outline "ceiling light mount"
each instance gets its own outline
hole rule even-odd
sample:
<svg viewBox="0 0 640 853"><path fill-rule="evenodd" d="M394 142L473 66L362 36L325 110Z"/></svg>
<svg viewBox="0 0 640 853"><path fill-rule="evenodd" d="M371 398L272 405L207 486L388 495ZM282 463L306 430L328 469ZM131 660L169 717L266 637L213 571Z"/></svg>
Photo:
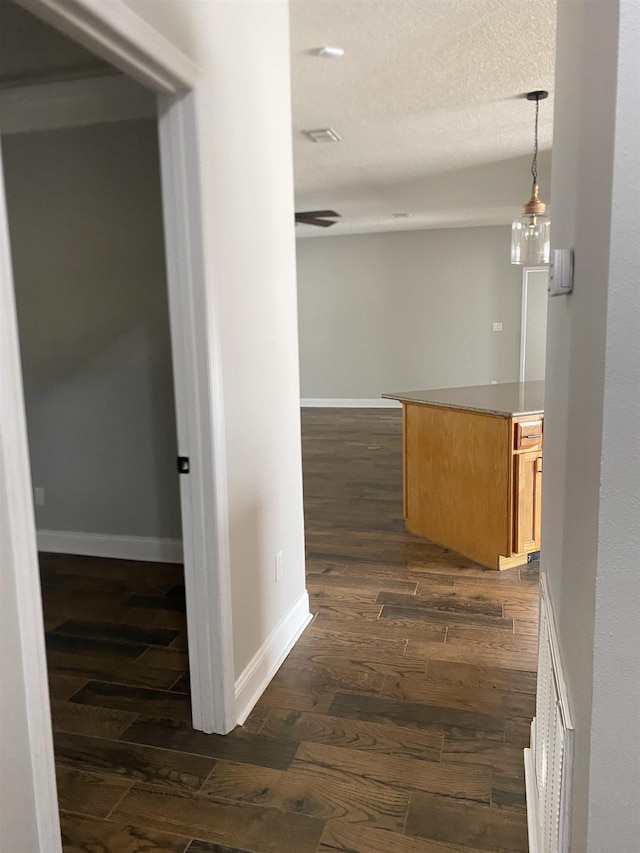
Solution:
<svg viewBox="0 0 640 853"><path fill-rule="evenodd" d="M526 93L526 99L530 101L539 101L548 98L549 93L545 90L537 90L530 92Z"/></svg>
<svg viewBox="0 0 640 853"><path fill-rule="evenodd" d="M530 266L541 266L549 263L550 255L550 220L546 213L546 205L539 199L538 172L537 168L538 152L538 131L539 103L548 97L548 92L544 90L536 90L526 94L526 99L536 103L533 159L531 167L532 183L531 197L523 207L523 214L514 221L512 227L511 264Z"/></svg>

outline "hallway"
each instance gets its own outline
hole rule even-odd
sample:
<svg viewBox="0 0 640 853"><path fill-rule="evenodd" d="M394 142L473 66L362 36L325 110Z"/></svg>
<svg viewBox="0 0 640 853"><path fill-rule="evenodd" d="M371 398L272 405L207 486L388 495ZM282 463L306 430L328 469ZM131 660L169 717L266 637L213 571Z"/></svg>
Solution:
<svg viewBox="0 0 640 853"><path fill-rule="evenodd" d="M402 519L401 420L399 410L305 410L302 414L308 585L314 619L243 727L226 737L203 735L190 729L182 567L42 555L41 567L65 853L326 853L467 853L527 850L522 749L527 744L534 707L537 616L537 570L534 565L497 574L404 532Z"/></svg>

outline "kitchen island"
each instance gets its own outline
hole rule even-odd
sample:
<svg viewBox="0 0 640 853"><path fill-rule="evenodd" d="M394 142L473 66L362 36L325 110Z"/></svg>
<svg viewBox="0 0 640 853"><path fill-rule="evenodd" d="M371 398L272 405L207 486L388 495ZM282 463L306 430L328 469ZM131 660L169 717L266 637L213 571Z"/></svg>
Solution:
<svg viewBox="0 0 640 853"><path fill-rule="evenodd" d="M382 396L400 401L403 407L403 471L405 524L409 531L456 551L485 566L495 569L509 568L526 562L527 554L540 548L540 525L544 404L544 381L390 393Z"/></svg>

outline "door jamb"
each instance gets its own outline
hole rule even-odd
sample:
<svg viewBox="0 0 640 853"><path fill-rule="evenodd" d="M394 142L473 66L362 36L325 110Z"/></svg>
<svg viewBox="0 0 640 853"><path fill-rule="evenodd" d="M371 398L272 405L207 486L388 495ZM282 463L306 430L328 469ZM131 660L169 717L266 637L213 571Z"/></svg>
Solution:
<svg viewBox="0 0 640 853"><path fill-rule="evenodd" d="M9 565L2 565L0 571L13 573L15 600L2 601L3 608L16 607L19 652L23 669L22 684L3 685L4 690L23 690L29 753L30 772L35 815L24 815L35 823L40 853L61 853L58 805L54 765L50 702L47 680L47 668L34 516L17 324L2 165L0 158L0 460L1 491L0 509L6 516L8 539L3 548L10 553ZM12 654L13 650L2 648L2 655Z"/></svg>
<svg viewBox="0 0 640 853"><path fill-rule="evenodd" d="M159 96L159 133L165 238L179 454L190 458L190 474L180 477L181 503L189 507L191 536L183 536L193 728L210 733L226 734L236 726L235 691L232 627L226 463L224 456L224 413L215 312L208 303L205 281L204 256L195 98L191 93L181 96Z"/></svg>

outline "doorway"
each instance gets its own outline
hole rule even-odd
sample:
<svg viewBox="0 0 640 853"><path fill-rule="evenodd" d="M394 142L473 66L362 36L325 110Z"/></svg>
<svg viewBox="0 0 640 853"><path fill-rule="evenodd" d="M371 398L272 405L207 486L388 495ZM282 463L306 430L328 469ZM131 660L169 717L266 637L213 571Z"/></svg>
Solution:
<svg viewBox="0 0 640 853"><path fill-rule="evenodd" d="M228 731L235 723L232 648L230 640L228 553L218 535L219 480L225 477L219 448L223 408L205 347L213 335L201 304L204 299L198 182L198 155L195 134L195 108L189 93L196 71L187 58L177 52L167 57L134 13L125 36L120 21L111 25L108 14L91 21L91 12L63 2L53 16L47 2L27 2L30 13L13 3L3 4L3 13L16 37L28 46L22 51L10 52L9 61L25 79L39 83L25 92L13 77L7 99L17 113L42 119L48 112L64 118L79 108L97 109L99 122L112 117L110 112L122 99L121 87L129 82L118 71L132 72L147 90L131 83L146 100L145 109L156 100L152 113L159 116L160 173L165 239L178 453L190 473L179 478L189 636L194 727L206 731ZM180 541L169 537L169 550L175 559ZM45 24L29 13L42 14L49 23ZM92 36L87 40L86 27L92 22ZM60 25L66 36L47 25ZM6 26L3 37L11 43ZM85 47L74 42L76 34ZM54 79L49 87L43 81ZM83 79L88 72L94 79ZM36 38L24 37L35 32Z"/></svg>
<svg viewBox="0 0 640 853"><path fill-rule="evenodd" d="M180 494L176 468L177 444L163 238L156 119L142 118L3 135L3 156L33 480L39 551L126 559L182 563Z"/></svg>
<svg viewBox="0 0 640 853"><path fill-rule="evenodd" d="M548 282L549 274L547 268L532 267L523 269L522 278L522 300L520 366L519 380L523 382L541 380L545 379L547 317L548 301Z"/></svg>
<svg viewBox="0 0 640 853"><path fill-rule="evenodd" d="M197 76L197 68L179 51L168 51L154 39L154 33L124 6L97 12L83 4L64 0L55 4L31 0L22 4L137 79L158 97L161 174L178 438L178 452L192 460L190 476L180 478L193 711L192 725L204 731L229 731L235 723L233 660L231 637L228 550L218 522L225 468L220 445L223 410L217 376L211 376L210 353L216 348L205 310L201 215L198 195L199 161L195 131L197 110L190 94ZM12 650L25 689L14 691L7 716L20 715L28 722L17 735L21 738L10 763L28 790L33 791L31 819L40 850L58 850L58 828L36 544L12 275L3 187L0 181L1 296L3 309L0 313L0 395L4 417L0 421L0 469L3 473L0 503L3 530L2 557L12 576L12 592L2 600L16 619L4 619L3 646Z"/></svg>

